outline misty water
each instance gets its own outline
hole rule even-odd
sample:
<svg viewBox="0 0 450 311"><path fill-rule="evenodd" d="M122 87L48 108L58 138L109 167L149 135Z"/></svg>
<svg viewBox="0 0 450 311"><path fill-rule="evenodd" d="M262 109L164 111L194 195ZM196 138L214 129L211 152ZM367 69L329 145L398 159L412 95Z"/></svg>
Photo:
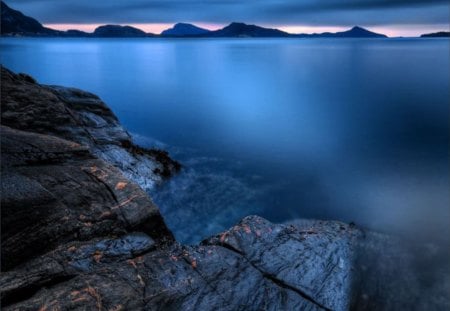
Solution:
<svg viewBox="0 0 450 311"><path fill-rule="evenodd" d="M337 219L372 229L426 242L448 244L450 215L449 206L449 39L188 39L85 39L1 38L1 63L14 71L29 73L42 83L77 87L98 94L113 110L138 143L168 150L184 167L180 174L154 190L152 195L179 241L193 243L229 227L246 215L258 214L274 222L283 222L298 218Z"/></svg>

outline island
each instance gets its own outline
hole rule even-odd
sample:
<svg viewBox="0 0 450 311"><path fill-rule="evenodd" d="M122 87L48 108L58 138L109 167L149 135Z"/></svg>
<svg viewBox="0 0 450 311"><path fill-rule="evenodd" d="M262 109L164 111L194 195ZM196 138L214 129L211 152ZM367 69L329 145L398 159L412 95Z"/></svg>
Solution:
<svg viewBox="0 0 450 311"><path fill-rule="evenodd" d="M450 36L450 32L441 31L441 32L432 33L424 34L421 35L422 38L449 38Z"/></svg>

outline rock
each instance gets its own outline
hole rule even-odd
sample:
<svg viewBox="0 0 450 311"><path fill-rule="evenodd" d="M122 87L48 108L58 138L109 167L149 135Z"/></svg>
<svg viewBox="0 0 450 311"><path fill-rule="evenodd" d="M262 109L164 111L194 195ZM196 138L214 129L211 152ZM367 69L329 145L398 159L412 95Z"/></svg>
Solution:
<svg viewBox="0 0 450 311"><path fill-rule="evenodd" d="M1 133L2 156L1 161L2 194L1 199L2 231L2 270L10 269L25 261L44 253L63 243L75 240L85 241L104 236L121 235L135 230L145 232L162 243L172 240L172 235L165 225L157 208L141 188L123 176L119 170L92 155L87 147L52 136L21 131L2 126Z"/></svg>
<svg viewBox="0 0 450 311"><path fill-rule="evenodd" d="M146 235L141 233L139 234L129 234L119 238L95 239L88 242L72 242L59 247L53 251L27 263L26 268L19 268L9 272L5 272L0 284L2 291L2 301L7 304L17 300L17 296L21 297L28 291L33 288L37 289L43 286L47 286L51 283L67 281L74 277L79 272L92 272L95 265L101 262L106 263L133 258L147 252L155 247L155 241Z"/></svg>
<svg viewBox="0 0 450 311"><path fill-rule="evenodd" d="M58 86L47 86L38 84L28 75L21 74L17 75L2 67L1 77L2 81L1 110L1 124L17 129L51 135L82 144L89 147L93 154L119 168L126 177L136 182L145 190L149 190L157 183L177 172L181 167L179 163L171 159L167 153L162 151L142 148L133 143L129 134L120 124L117 118L109 108L96 95L77 89Z"/></svg>
<svg viewBox="0 0 450 311"><path fill-rule="evenodd" d="M345 224L336 222L317 222L310 226L303 227L275 225L261 218L253 216L244 218L240 223L224 233L202 242L206 245L220 245L241 254L245 259L268 278L295 292L323 309L342 310L348 310L351 304L353 275L352 270L354 249L361 232Z"/></svg>
<svg viewBox="0 0 450 311"><path fill-rule="evenodd" d="M45 307L66 310L80 308L110 310L119 307L126 310L347 310L338 305L329 307L315 299L323 300L327 305L333 301L348 301L348 292L333 288L334 270L349 271L338 263L336 268L326 257L315 263L321 257L310 252L298 253L295 248L280 254L269 244L276 239L287 239L286 248L291 240L300 247L301 241L295 242L294 237L308 239L311 234L289 226L275 225L259 217L249 217L237 226L210 241L204 245L191 247L173 244L165 248L158 247L152 248L151 240L146 240L145 235L138 236L143 242L132 244L136 236L82 243L73 242L63 245L20 268L1 274L0 285L3 290L4 310L34 310ZM273 256L272 262L259 263L252 258L253 253L244 253L225 244L232 241L226 237L221 241L223 235L246 238L251 236L262 247L258 249L268 257ZM316 232L315 240L322 242L324 252L333 236L340 235L350 237L358 230L346 228L347 232L329 230ZM309 278L318 278L318 282L330 282L329 289L320 294L310 293L300 284ZM295 281L296 276L302 277L306 267L316 267L323 264L323 269L308 270L306 279ZM343 287L349 286L351 277L338 279ZM122 247L127 238L130 246ZM255 231L248 232L246 226ZM134 255L129 249L135 250ZM264 230L260 235L258 230Z"/></svg>

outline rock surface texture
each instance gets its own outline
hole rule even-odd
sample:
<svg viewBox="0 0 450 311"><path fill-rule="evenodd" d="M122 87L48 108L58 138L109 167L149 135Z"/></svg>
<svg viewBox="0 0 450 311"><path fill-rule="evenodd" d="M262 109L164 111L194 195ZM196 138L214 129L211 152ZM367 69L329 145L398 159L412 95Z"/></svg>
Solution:
<svg viewBox="0 0 450 311"><path fill-rule="evenodd" d="M184 246L175 241L156 207L143 189L176 170L179 165L162 152L156 154L134 145L111 111L96 96L76 89L39 85L30 77L2 69L1 186L2 273L0 279L2 310L271 310L382 310L413 309L417 306L424 307L417 301L394 300L394 304L383 300L383 286L376 273L360 268L374 260L377 271L391 272L383 266L394 252L379 253L380 247L373 240L396 249L399 245L380 237L368 238L364 232L354 226L338 222L302 221L286 224L273 224L257 216L246 217L234 227L195 246ZM412 288L402 288L401 297L416 295ZM440 296L436 296L436 306L447 306ZM405 268L411 257L405 256L400 259ZM365 284L364 278L369 278L374 286ZM405 273L406 279L414 277Z"/></svg>
<svg viewBox="0 0 450 311"><path fill-rule="evenodd" d="M2 125L25 131L51 135L87 146L94 155L119 168L126 177L137 183L146 191L165 178L180 170L180 164L170 158L166 152L159 150L150 150L134 145L128 132L119 123L112 111L95 95L78 89L55 86L47 86L36 83L33 78L24 74L17 75L2 67L1 77L2 85L1 121Z"/></svg>

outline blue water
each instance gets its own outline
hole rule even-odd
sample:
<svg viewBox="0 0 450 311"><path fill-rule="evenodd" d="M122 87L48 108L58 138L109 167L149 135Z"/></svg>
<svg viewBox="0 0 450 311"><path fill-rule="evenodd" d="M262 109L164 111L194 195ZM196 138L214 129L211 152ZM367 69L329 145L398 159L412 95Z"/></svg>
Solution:
<svg viewBox="0 0 450 311"><path fill-rule="evenodd" d="M29 73L42 83L74 86L98 94L113 110L139 143L168 149L184 166L182 174L151 192L168 224L181 242L195 242L232 225L245 215L258 214L272 221L281 222L300 217L343 220L378 230L433 241L448 237L450 221L449 200L449 39L193 39L47 39L1 38L1 63L15 71Z"/></svg>

